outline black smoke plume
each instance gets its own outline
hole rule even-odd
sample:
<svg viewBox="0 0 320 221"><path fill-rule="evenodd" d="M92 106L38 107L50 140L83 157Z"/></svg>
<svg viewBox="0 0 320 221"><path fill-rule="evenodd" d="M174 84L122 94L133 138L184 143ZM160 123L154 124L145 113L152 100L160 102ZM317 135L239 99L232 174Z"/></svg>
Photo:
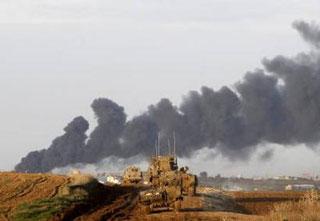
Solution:
<svg viewBox="0 0 320 221"><path fill-rule="evenodd" d="M300 32L300 33L305 40L314 46L319 49L320 47L320 26L315 23L312 23L310 24L306 22L302 21L297 21L293 23L293 27Z"/></svg>
<svg viewBox="0 0 320 221"><path fill-rule="evenodd" d="M314 23L309 23L298 21L292 25L311 46L311 51L307 53L301 53L294 57L278 56L272 59L263 59L263 69L258 69L247 73L241 81L235 84L233 88L223 87L217 91L207 87L202 87L200 92L192 91L187 94L179 107L174 105L167 99L161 99L157 104L149 106L146 112L127 121L123 107L107 99L98 99L93 102L92 107L99 125L92 132L87 142L85 132L88 128L88 123L82 118L76 118L65 130L65 134L54 140L52 145L46 150L30 152L16 167L16 171L41 172L48 171L54 168L78 162L94 163L108 156L115 156L125 158L139 154L149 156L154 152L154 146L159 133L161 137L161 148L164 154L169 142L172 146L172 134L175 133L178 146L177 152L178 156L190 156L194 151L204 147L215 148L222 154L232 159L246 159L262 143L274 143L287 145L301 143L312 146L320 141L320 27ZM264 150L261 159L269 159L272 155L272 151Z"/></svg>
<svg viewBox="0 0 320 221"><path fill-rule="evenodd" d="M31 152L25 157L21 161L15 168L16 171L31 172L46 172L51 170L56 167L62 167L74 163L81 161L83 154L85 150L85 140L88 138L85 134L89 127L89 123L82 117L77 117L70 123L64 128L65 134L61 136L54 139L51 145L48 149L39 151L35 151Z"/></svg>
<svg viewBox="0 0 320 221"><path fill-rule="evenodd" d="M94 100L91 106L94 112L97 119L98 125L93 131L90 136L86 146L82 161L81 162L93 163L106 157L115 154L115 150L119 150L120 148L119 138L121 135L125 127L126 118L126 114L124 112L124 108L120 106L114 102L108 99L102 98Z"/></svg>

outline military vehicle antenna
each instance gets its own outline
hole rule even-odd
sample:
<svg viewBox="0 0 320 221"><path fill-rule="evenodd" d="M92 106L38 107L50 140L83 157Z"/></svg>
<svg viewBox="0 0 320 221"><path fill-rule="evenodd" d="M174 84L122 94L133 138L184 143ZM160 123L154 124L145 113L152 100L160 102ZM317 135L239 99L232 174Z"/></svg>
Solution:
<svg viewBox="0 0 320 221"><path fill-rule="evenodd" d="M160 150L160 131L158 134L158 143L157 141L158 145L158 156L160 156L161 155Z"/></svg>
<svg viewBox="0 0 320 221"><path fill-rule="evenodd" d="M173 149L174 147L173 153L174 158L176 155L176 143L175 130L173 133Z"/></svg>

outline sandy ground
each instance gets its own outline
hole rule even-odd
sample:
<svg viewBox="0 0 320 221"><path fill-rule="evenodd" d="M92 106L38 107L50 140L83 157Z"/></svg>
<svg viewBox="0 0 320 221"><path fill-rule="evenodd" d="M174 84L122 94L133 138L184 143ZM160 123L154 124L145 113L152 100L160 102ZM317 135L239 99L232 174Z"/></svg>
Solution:
<svg viewBox="0 0 320 221"><path fill-rule="evenodd" d="M51 175L47 174L24 174L5 172L1 172L0 175L0 220L8 220L9 213L21 203L27 203L38 199L54 197L58 192L59 188L67 183L68 183L68 178L64 176Z"/></svg>

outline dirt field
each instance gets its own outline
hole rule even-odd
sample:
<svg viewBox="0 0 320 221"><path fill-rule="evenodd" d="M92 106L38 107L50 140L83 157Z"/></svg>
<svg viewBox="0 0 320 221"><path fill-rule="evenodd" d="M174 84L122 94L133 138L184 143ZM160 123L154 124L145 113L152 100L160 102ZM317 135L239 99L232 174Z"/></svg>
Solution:
<svg viewBox="0 0 320 221"><path fill-rule="evenodd" d="M0 220L7 220L9 213L16 208L19 204L24 203L28 203L39 199L46 198L52 198L57 194L60 187L68 183L68 178L63 176L56 176L44 174L20 174L16 173L2 172L0 175Z"/></svg>
<svg viewBox="0 0 320 221"><path fill-rule="evenodd" d="M61 176L45 174L27 174L7 173L0 173L0 221L17 220L38 221L43 220L58 221L71 220L80 221L123 220L140 221L180 220L184 221L193 220L210 220L225 221L229 220L258 221L262 221L265 214L268 214L275 204L288 201L296 201L300 199L304 193L294 192L230 192L228 193L208 188L199 188L197 196L191 197L185 197L183 202L181 211L177 212L165 212L149 214L144 214L138 204L139 196L138 198L139 189L134 187L107 186L97 183L99 191L84 200L77 201L73 201L69 199L59 198L58 193L66 186L70 185L71 179L65 176ZM58 206L59 210L55 210L49 220L46 216L34 216L30 215L23 218L16 216L12 216L20 207L23 203L28 210L32 210L38 206L39 211L44 212L44 206L53 205ZM60 207L59 203L65 205Z"/></svg>
<svg viewBox="0 0 320 221"><path fill-rule="evenodd" d="M41 205L45 202L55 203L59 202L66 203L59 198L58 194L60 190L71 182L71 178L64 176L45 174L24 174L5 172L0 172L0 221L14 220L11 215L16 211L19 206L25 204L31 209L36 206ZM126 217L136 204L138 193L135 188L129 187L117 187L105 186L99 183L99 193L93 197L83 202L69 206L60 211L54 216L50 220L58 221L63 220L69 221L70 220L111 220L120 217ZM31 217L27 220L44 220L40 217L40 219ZM22 221L26 219L18 219Z"/></svg>

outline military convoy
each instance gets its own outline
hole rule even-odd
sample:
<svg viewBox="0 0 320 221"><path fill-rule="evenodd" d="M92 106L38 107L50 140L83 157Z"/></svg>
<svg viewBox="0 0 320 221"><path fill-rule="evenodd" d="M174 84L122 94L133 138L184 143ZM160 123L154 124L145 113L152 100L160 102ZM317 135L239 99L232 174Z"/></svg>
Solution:
<svg viewBox="0 0 320 221"><path fill-rule="evenodd" d="M157 211L180 210L182 201L183 201L185 195L192 196L196 194L197 180L196 176L188 173L188 168L186 167L178 168L176 154L162 155L155 154L152 158L148 170L144 173L141 172L139 168L133 167L128 167L123 176L123 184L140 184L146 186L145 190L140 192L140 204L144 211L148 213Z"/></svg>

